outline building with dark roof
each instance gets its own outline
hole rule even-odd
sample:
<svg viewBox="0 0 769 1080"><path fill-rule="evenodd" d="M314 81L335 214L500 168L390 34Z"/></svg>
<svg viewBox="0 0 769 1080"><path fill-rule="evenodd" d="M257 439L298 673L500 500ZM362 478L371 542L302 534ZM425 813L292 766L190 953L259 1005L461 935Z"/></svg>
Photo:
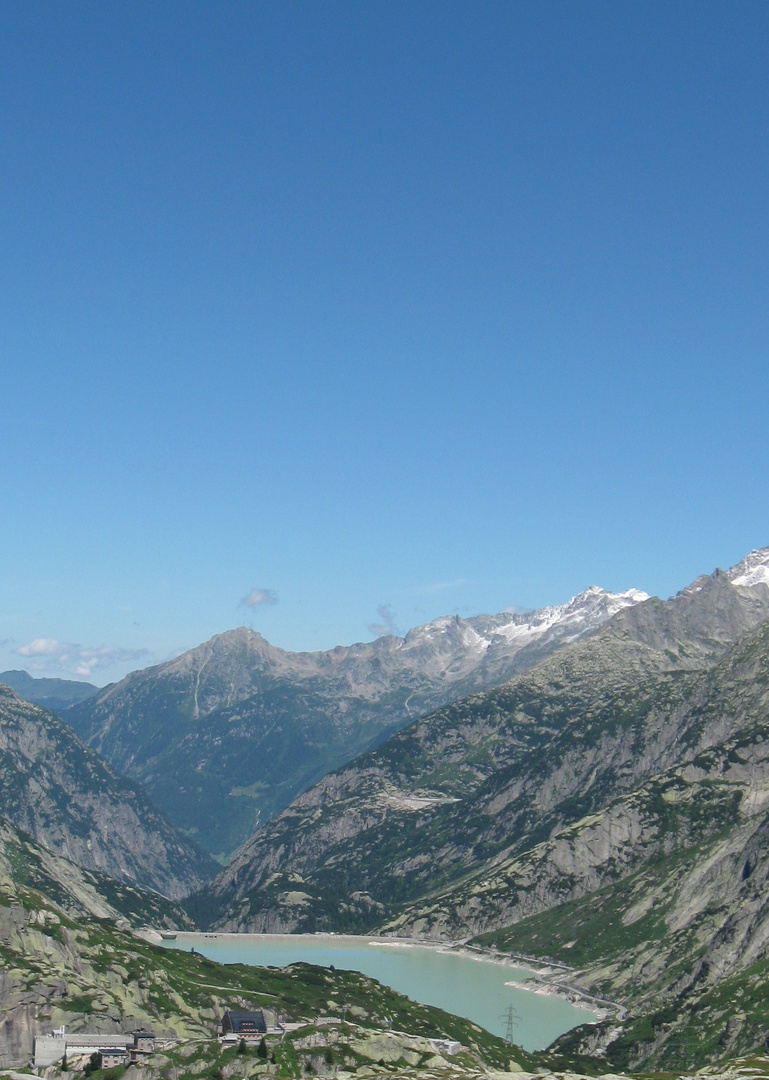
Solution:
<svg viewBox="0 0 769 1080"><path fill-rule="evenodd" d="M220 1034L222 1039L233 1040L258 1041L266 1034L267 1028L262 1010L254 1011L237 1010L227 1009L223 1015Z"/></svg>

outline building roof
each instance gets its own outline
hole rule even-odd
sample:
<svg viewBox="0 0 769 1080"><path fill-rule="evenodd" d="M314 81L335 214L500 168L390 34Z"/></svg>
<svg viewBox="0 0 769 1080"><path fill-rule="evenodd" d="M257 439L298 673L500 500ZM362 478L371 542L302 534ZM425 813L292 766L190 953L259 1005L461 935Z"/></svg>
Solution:
<svg viewBox="0 0 769 1080"><path fill-rule="evenodd" d="M262 1010L257 1011L235 1010L227 1009L222 1020L222 1027L235 1033L246 1032L257 1032L266 1033L267 1028Z"/></svg>

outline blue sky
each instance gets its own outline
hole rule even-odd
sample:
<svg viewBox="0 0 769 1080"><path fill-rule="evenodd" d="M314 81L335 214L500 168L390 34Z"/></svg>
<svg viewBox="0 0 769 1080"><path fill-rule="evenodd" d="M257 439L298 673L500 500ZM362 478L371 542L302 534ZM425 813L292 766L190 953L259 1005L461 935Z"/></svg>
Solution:
<svg viewBox="0 0 769 1080"><path fill-rule="evenodd" d="M769 542L767 458L768 344L769 7L764 3L209 2L7 3L0 7L2 408L0 670L10 666L107 682L245 622L287 649L317 649L368 638L389 619L400 631L434 617L560 603L591 583L665 595Z"/></svg>

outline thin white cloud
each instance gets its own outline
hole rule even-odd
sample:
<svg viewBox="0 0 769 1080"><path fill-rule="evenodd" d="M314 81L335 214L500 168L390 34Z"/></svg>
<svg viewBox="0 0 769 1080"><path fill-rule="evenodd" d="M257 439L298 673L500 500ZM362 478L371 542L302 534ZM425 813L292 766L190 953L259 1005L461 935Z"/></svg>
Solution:
<svg viewBox="0 0 769 1080"><path fill-rule="evenodd" d="M406 591L412 595L418 595L438 593L465 586L475 584L472 579L460 578L453 580L424 585L415 587Z"/></svg>
<svg viewBox="0 0 769 1080"><path fill-rule="evenodd" d="M72 647L60 642L55 639L42 638L38 638L21 647L16 650L17 654L27 657L45 656L46 657L56 656L63 657Z"/></svg>
<svg viewBox="0 0 769 1080"><path fill-rule="evenodd" d="M257 588L252 588L241 600L239 606L243 606L254 610L256 607L268 605L269 606L277 604L279 599L277 594L273 589Z"/></svg>
<svg viewBox="0 0 769 1080"><path fill-rule="evenodd" d="M395 622L395 617L390 604L382 604L377 607L377 612L380 622L374 622L368 626L369 632L377 637L388 635L401 636L398 628Z"/></svg>
<svg viewBox="0 0 769 1080"><path fill-rule="evenodd" d="M15 652L27 660L27 666L34 671L59 671L81 677L89 677L97 670L105 669L119 662L138 661L150 654L148 649L128 649L107 646L97 647L83 646L79 644L64 642L49 638L37 638L18 648Z"/></svg>

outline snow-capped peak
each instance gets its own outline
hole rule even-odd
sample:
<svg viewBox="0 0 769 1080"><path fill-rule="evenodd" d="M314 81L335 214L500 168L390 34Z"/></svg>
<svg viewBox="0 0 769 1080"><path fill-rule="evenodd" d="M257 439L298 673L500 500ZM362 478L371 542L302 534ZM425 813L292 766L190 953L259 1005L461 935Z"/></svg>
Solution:
<svg viewBox="0 0 769 1080"><path fill-rule="evenodd" d="M636 589L630 589L622 593L612 593L592 584L585 590L562 605L553 605L533 611L504 611L494 616L477 616L465 620L458 617L441 617L428 624L410 631L402 645L407 649L416 647L427 640L435 642L441 637L447 647L449 639L456 635L467 651L477 654L485 652L492 644L517 651L535 640L555 635L564 640L572 640L597 627L621 610L649 599L646 593Z"/></svg>
<svg viewBox="0 0 769 1080"><path fill-rule="evenodd" d="M594 584L565 603L531 611L506 610L496 615L482 615L464 619L457 616L443 616L410 631L398 644L399 651L416 655L426 648L435 661L440 656L444 665L460 674L466 662L473 664L486 654L512 656L534 642L552 641L553 645L573 640L597 628L619 611L648 599L647 593L632 588L622 593L610 593Z"/></svg>
<svg viewBox="0 0 769 1080"><path fill-rule="evenodd" d="M622 608L645 602L650 599L650 594L642 590L632 588L620 593L607 593L607 601L610 606L615 606L618 610Z"/></svg>
<svg viewBox="0 0 769 1080"><path fill-rule="evenodd" d="M733 585L749 587L759 584L769 585L769 546L751 552L737 564L726 571L726 575Z"/></svg>
<svg viewBox="0 0 769 1080"><path fill-rule="evenodd" d="M505 636L520 636L524 625L529 635L539 636L557 625L563 628L573 628L578 636L614 615L622 609L647 600L649 595L640 590L630 589L622 593L612 593L592 584L581 593L571 598L566 604L553 606L515 617L514 624L509 627L498 627L497 632Z"/></svg>

